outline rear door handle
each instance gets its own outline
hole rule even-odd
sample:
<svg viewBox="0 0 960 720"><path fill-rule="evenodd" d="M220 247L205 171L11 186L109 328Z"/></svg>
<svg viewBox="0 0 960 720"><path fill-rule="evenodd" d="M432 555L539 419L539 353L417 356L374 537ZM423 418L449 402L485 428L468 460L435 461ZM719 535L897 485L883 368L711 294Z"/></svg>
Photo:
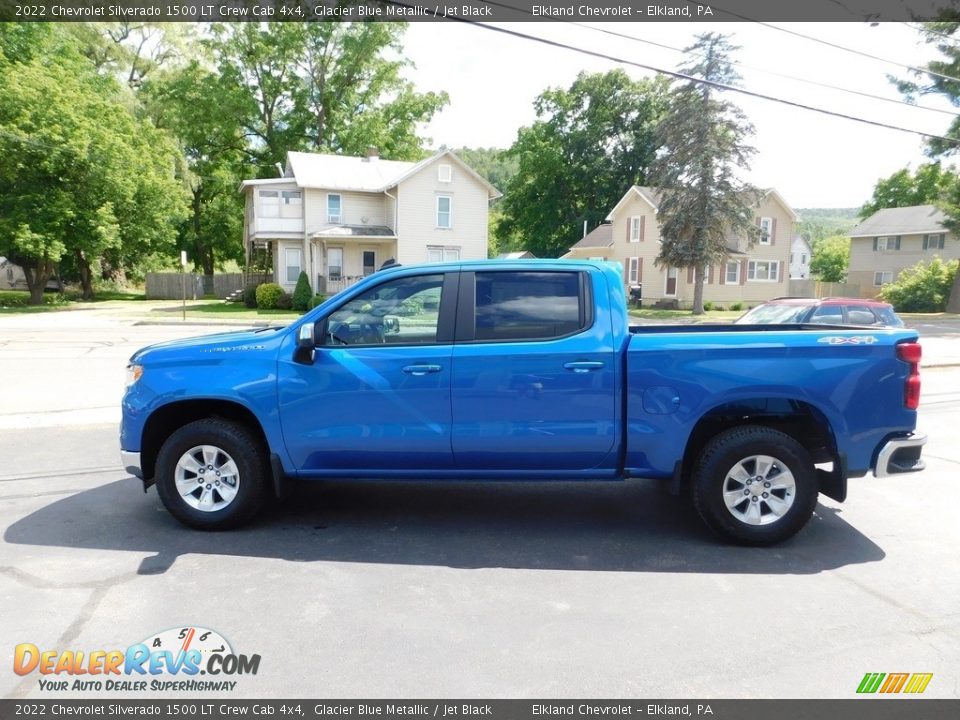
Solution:
<svg viewBox="0 0 960 720"><path fill-rule="evenodd" d="M414 364L403 367L402 370L405 373L417 376L423 376L431 373L435 373L442 370L442 366L434 364Z"/></svg>
<svg viewBox="0 0 960 720"><path fill-rule="evenodd" d="M564 368L572 371L576 373L585 373L600 369L604 367L604 363L599 361L572 361L564 364Z"/></svg>

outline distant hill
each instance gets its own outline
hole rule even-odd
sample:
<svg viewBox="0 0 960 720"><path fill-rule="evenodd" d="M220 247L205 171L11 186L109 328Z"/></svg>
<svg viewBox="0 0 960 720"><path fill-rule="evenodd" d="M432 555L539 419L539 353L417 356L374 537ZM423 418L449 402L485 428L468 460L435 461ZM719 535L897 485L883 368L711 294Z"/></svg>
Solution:
<svg viewBox="0 0 960 720"><path fill-rule="evenodd" d="M812 242L812 241L835 235L847 235L859 222L859 208L799 208L794 210L798 216L796 232Z"/></svg>

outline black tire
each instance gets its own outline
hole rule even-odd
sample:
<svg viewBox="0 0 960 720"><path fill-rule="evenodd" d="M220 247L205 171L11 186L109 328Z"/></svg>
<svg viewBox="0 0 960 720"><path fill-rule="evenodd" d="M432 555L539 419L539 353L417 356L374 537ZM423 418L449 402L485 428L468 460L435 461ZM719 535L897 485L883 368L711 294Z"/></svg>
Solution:
<svg viewBox="0 0 960 720"><path fill-rule="evenodd" d="M156 467L156 486L161 500L169 512L181 523L192 528L206 530L223 530L237 527L250 521L259 512L267 497L268 465L262 444L246 427L232 422L210 418L192 422L174 432L163 445L158 455ZM222 508L204 510L193 507L177 489L178 464L188 452L201 446L216 448L221 451L220 458L232 460L238 472L235 494ZM212 495L223 502L222 496ZM200 486L198 492L202 494L204 490Z"/></svg>
<svg viewBox="0 0 960 720"><path fill-rule="evenodd" d="M817 503L818 485L814 464L808 452L792 437L776 430L761 426L741 426L720 433L707 443L694 470L691 485L693 503L702 520L713 530L728 540L744 545L763 546L774 544L790 538L807 524ZM764 470L768 462L761 458L771 458L777 461ZM742 491L744 500L737 501L738 494ZM725 492L731 504L738 503L728 508ZM792 478L793 490L787 489ZM737 479L745 476L747 480L743 482Z"/></svg>

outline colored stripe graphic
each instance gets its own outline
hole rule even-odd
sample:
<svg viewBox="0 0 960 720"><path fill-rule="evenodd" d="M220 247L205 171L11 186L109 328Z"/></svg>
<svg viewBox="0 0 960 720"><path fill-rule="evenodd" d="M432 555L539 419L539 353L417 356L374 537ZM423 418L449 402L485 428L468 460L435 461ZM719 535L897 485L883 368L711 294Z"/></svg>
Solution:
<svg viewBox="0 0 960 720"><path fill-rule="evenodd" d="M880 693L899 693L906 682L910 674L908 673L890 673L880 689Z"/></svg>
<svg viewBox="0 0 960 720"><path fill-rule="evenodd" d="M868 671L865 675L857 689L856 693L875 693L879 687L885 676L885 673L869 673Z"/></svg>
<svg viewBox="0 0 960 720"><path fill-rule="evenodd" d="M903 692L907 693L923 693L933 676L933 673L914 673Z"/></svg>

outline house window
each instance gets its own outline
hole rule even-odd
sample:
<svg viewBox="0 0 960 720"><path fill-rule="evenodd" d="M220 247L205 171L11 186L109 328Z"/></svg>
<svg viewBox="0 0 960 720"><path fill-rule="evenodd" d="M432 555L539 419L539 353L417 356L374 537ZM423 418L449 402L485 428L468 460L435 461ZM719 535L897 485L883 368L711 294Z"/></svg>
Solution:
<svg viewBox="0 0 960 720"><path fill-rule="evenodd" d="M639 283L639 257L630 257L628 265L628 281L630 286L637 286Z"/></svg>
<svg viewBox="0 0 960 720"><path fill-rule="evenodd" d="M327 222L330 223L338 224L342 222L342 198L340 194L327 194Z"/></svg>
<svg viewBox="0 0 960 720"><path fill-rule="evenodd" d="M427 262L445 262L456 261L460 259L460 247L427 246Z"/></svg>
<svg viewBox="0 0 960 720"><path fill-rule="evenodd" d="M769 217L761 217L760 222L761 237L759 243L762 245L770 245L772 241L773 231L773 219Z"/></svg>
<svg viewBox="0 0 960 720"><path fill-rule="evenodd" d="M641 241L641 222L642 218L638 216L629 217L630 228L629 242L633 243Z"/></svg>
<svg viewBox="0 0 960 720"><path fill-rule="evenodd" d="M945 238L944 234L929 234L924 236L923 243L923 249L928 250L943 249L944 247Z"/></svg>
<svg viewBox="0 0 960 720"><path fill-rule="evenodd" d="M757 261L751 260L748 264L748 273L747 277L748 281L757 282L778 282L779 261Z"/></svg>
<svg viewBox="0 0 960 720"><path fill-rule="evenodd" d="M279 217L280 203L279 191L260 191L259 195L260 199L260 216L264 218L274 218Z"/></svg>
<svg viewBox="0 0 960 720"><path fill-rule="evenodd" d="M794 253L791 252L790 257L790 261L791 265L793 264L795 260L795 256Z"/></svg>
<svg viewBox="0 0 960 720"><path fill-rule="evenodd" d="M806 254L801 254L801 264L805 264L807 262L807 258Z"/></svg>
<svg viewBox="0 0 960 720"><path fill-rule="evenodd" d="M725 284L739 284L740 280L740 261L728 261L725 266Z"/></svg>
<svg viewBox="0 0 960 720"><path fill-rule="evenodd" d="M302 217L302 193L299 191L281 191L279 201L279 217L298 218Z"/></svg>
<svg viewBox="0 0 960 720"><path fill-rule="evenodd" d="M285 277L286 283L296 283L302 269L302 251L298 248L286 248L284 252L285 264Z"/></svg>
<svg viewBox="0 0 960 720"><path fill-rule="evenodd" d="M436 228L449 229L452 227L452 197L447 195L438 195L436 201Z"/></svg>
<svg viewBox="0 0 960 720"><path fill-rule="evenodd" d="M900 236L883 236L881 237L874 238L874 251L893 251L900 250Z"/></svg>
<svg viewBox="0 0 960 720"><path fill-rule="evenodd" d="M363 276L365 277L373 274L376 270L376 255L375 251L363 251L362 256L362 260Z"/></svg>
<svg viewBox="0 0 960 720"><path fill-rule="evenodd" d="M664 295L673 297L677 295L677 283L678 271L676 267L667 268L665 280L665 288Z"/></svg>
<svg viewBox="0 0 960 720"><path fill-rule="evenodd" d="M338 281L342 279L343 263L343 248L329 248L327 251L327 268L328 280L333 281Z"/></svg>
<svg viewBox="0 0 960 720"><path fill-rule="evenodd" d="M879 287L893 282L893 271L879 271L874 273L874 286Z"/></svg>
<svg viewBox="0 0 960 720"><path fill-rule="evenodd" d="M452 182L452 166L447 164L442 164L438 166L438 181L444 183L448 183Z"/></svg>

